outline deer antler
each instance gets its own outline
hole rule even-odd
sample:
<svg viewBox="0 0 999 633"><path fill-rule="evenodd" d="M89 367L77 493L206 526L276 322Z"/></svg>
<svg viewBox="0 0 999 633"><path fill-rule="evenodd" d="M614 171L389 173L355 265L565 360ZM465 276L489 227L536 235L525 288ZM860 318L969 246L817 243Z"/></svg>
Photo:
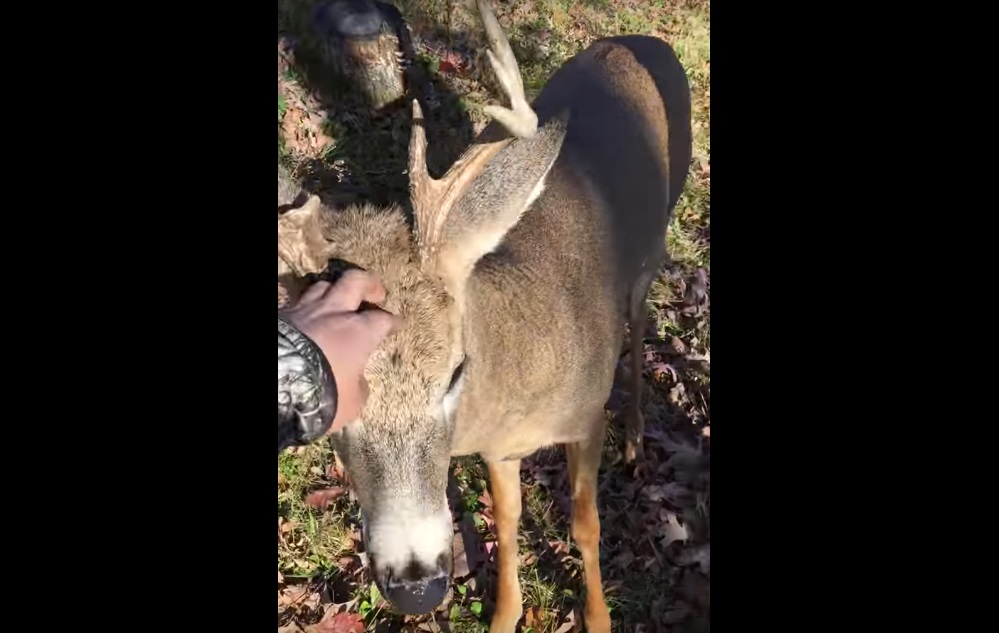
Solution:
<svg viewBox="0 0 999 633"><path fill-rule="evenodd" d="M322 234L319 218L322 207L319 197L313 195L300 207L293 209L278 217L278 257L285 262L296 276L303 277L309 273L317 273L323 270L327 264L325 253L327 243Z"/></svg>
<svg viewBox="0 0 999 633"><path fill-rule="evenodd" d="M427 142L422 111L417 100L413 101L413 123L409 151L410 192L421 253L425 259L434 257L449 212L490 160L514 138L528 138L536 132L538 123L537 115L527 102L519 69L510 45L487 1L477 0L478 7L490 46L487 54L490 64L510 102L510 108L494 105L486 106L484 111L512 136L493 141L473 143L441 179L430 178L426 163Z"/></svg>

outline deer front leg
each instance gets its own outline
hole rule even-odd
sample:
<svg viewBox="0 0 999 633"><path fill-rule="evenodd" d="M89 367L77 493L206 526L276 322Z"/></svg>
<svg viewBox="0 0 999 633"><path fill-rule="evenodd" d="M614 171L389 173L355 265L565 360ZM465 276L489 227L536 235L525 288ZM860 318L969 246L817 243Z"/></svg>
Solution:
<svg viewBox="0 0 999 633"><path fill-rule="evenodd" d="M518 574L519 561L518 542L518 532L522 506L520 488L520 460L488 462L488 466L495 524L498 538L497 556L498 566L498 586L495 611L490 626L491 633L513 633L523 614L522 596Z"/></svg>
<svg viewBox="0 0 999 633"><path fill-rule="evenodd" d="M567 460L569 465L572 500L572 534L582 554L586 597L584 620L587 633L610 633L611 627L609 612L604 599L599 561L600 525L596 501L597 489L597 476L601 459L601 452L606 422L602 409L590 440L566 445Z"/></svg>

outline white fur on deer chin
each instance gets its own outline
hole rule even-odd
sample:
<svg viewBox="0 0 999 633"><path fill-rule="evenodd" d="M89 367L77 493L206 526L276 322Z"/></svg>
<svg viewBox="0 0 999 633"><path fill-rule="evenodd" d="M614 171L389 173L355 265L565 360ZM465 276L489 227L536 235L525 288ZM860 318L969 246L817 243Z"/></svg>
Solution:
<svg viewBox="0 0 999 633"><path fill-rule="evenodd" d="M454 420L454 416L460 400L460 396L465 383L466 374L464 372L458 379L452 389L444 396L443 401L444 419L447 425L453 424Z"/></svg>
<svg viewBox="0 0 999 633"><path fill-rule="evenodd" d="M450 558L453 535L452 514L445 498L438 511L428 513L425 508L419 508L415 502L400 500L390 508L383 509L378 524L373 524L362 514L364 538L367 552L377 567L374 571L376 576L384 570L394 570L399 573L409 567L414 561L422 568L431 573L437 569L442 556Z"/></svg>

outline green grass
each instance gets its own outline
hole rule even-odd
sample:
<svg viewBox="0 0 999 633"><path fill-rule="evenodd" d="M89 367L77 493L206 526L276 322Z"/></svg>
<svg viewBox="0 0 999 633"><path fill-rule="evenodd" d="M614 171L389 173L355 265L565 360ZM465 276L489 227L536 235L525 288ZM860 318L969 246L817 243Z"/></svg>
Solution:
<svg viewBox="0 0 999 633"><path fill-rule="evenodd" d="M710 273L710 10L709 2L586 0L538 0L494 5L515 50L528 94L533 98L560 64L598 37L636 32L659 36L673 45L689 76L693 100L694 149L690 175L665 239L674 269L656 281L648 298L661 339L676 338L697 354L709 352L710 317L681 318L671 309L682 297L679 282L701 267ZM321 512L303 501L310 490L337 483L329 476L332 457L325 440L305 449L279 456L278 513L279 517L278 570L285 580L279 591L299 583L319 596L319 610L285 606L278 621L307 625L319 619L330 591L335 604L356 600L349 608L363 613L368 631L416 630L422 619L397 617L380 597L371 595L371 579L356 553L357 509L345 494ZM673 618L683 606L675 596L685 577L663 560L664 551L656 541L655 523L640 502L643 485L668 483L649 474L643 484L626 473L621 463L622 434L619 421L611 423L601 474L602 568L615 631L632 631L654 617ZM569 521L560 498L569 492L548 477L565 467L560 451L552 451L527 461L521 540L521 577L525 611L532 611L532 633L554 633L573 610L581 613L584 595L578 549L571 545ZM279 155L300 174L316 175L332 194L345 192L380 203L406 195L407 110L372 118L341 104L333 107L327 131L334 143L320 156L305 156L287 144L279 126L290 109L285 95L278 91ZM474 53L479 47L478 22L458 4L449 15L447 0L396 0L411 28L421 63L444 99L439 110L427 115L437 123L431 130L431 171L443 172L485 120L481 109L498 91L483 62L469 74L437 74L440 46ZM494 597L492 564L486 563L465 584L456 586L436 617L456 633L487 632ZM458 491L457 515L467 514L483 542L493 540L480 499L489 480L484 464L478 458L463 458L451 464ZM677 386L652 381L643 406L648 427L673 428L686 420L683 406L675 404ZM314 0L287 0L279 5L279 31L294 32ZM687 398L696 402L698 390L709 389L710 376L678 367ZM282 73L286 81L303 83L306 75L294 67ZM690 618L677 629L699 630ZM696 502L703 508L710 502L699 495Z"/></svg>
<svg viewBox="0 0 999 633"><path fill-rule="evenodd" d="M286 453L279 456L278 467L279 481L278 488L279 542L278 571L289 577L301 577L308 578L318 574L328 573L336 569L340 558L352 549L350 534L345 524L345 519L349 513L349 504L344 500L338 500L323 513L305 504L304 500L308 491L328 485L330 481L325 475L329 459L323 447L316 445L296 454Z"/></svg>

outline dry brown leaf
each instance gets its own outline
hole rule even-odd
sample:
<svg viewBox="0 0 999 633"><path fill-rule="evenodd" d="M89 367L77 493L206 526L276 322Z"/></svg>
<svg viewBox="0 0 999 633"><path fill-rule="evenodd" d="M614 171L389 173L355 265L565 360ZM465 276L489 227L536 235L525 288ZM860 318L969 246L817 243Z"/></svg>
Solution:
<svg viewBox="0 0 999 633"><path fill-rule="evenodd" d="M536 606L528 609L525 614L525 627L540 627L544 622L544 610L540 607Z"/></svg>
<svg viewBox="0 0 999 633"><path fill-rule="evenodd" d="M318 593L311 592L306 585L290 585L278 590L278 607L289 607L314 609L318 607L320 597Z"/></svg>
<svg viewBox="0 0 999 633"><path fill-rule="evenodd" d="M324 510L328 504L345 493L347 489L340 487L333 487L314 491L308 494L305 500L306 504L320 510Z"/></svg>
<svg viewBox="0 0 999 633"><path fill-rule="evenodd" d="M284 627L278 627L278 633L304 633L302 629L295 623L291 622L290 624Z"/></svg>
<svg viewBox="0 0 999 633"><path fill-rule="evenodd" d="M306 633L364 633L365 628L363 619L358 613L351 613L342 612L335 613L330 617L324 617L322 621L315 625L307 628Z"/></svg>

